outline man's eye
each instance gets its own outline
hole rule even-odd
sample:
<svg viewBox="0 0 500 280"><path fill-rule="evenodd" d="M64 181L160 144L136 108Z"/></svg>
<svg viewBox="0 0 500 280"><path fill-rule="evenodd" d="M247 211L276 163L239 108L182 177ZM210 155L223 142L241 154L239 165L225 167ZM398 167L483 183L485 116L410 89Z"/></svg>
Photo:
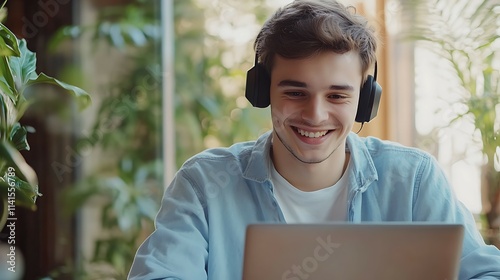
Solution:
<svg viewBox="0 0 500 280"><path fill-rule="evenodd" d="M333 94L328 97L331 99L344 99L345 97L345 96L337 94Z"/></svg>
<svg viewBox="0 0 500 280"><path fill-rule="evenodd" d="M299 97L305 95L301 92L287 92L285 93L287 96L294 97Z"/></svg>

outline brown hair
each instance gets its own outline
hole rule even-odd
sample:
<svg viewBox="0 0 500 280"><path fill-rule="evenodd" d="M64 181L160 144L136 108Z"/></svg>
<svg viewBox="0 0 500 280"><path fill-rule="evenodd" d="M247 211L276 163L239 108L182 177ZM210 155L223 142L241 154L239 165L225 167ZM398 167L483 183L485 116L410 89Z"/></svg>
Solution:
<svg viewBox="0 0 500 280"><path fill-rule="evenodd" d="M277 10L273 16L266 21L258 35L254 45L257 55L258 61L270 72L275 54L291 59L298 58L304 58L323 51L331 51L342 54L352 50L359 51L363 80L366 78L369 67L375 63L376 57L377 38L364 17L357 15L349 10L355 10L344 6L334 0L295 0L295 1Z"/></svg>

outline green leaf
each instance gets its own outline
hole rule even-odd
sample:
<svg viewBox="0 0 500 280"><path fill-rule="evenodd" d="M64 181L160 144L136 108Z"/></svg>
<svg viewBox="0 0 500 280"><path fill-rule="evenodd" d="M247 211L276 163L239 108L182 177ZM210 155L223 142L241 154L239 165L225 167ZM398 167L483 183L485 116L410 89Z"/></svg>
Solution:
<svg viewBox="0 0 500 280"><path fill-rule="evenodd" d="M9 86L6 83L1 73L4 73L0 71L0 92L5 94L7 96L12 100L16 100L17 98L14 93L13 89ZM0 57L0 64L2 63ZM1 69L1 64L0 67Z"/></svg>
<svg viewBox="0 0 500 280"><path fill-rule="evenodd" d="M76 39L81 36L82 32L83 32L83 28L79 26L65 26L56 31L54 35L51 38L47 46L47 50L51 53L54 53L61 44L65 41L69 39Z"/></svg>
<svg viewBox="0 0 500 280"><path fill-rule="evenodd" d="M148 197L144 196L138 196L136 202L138 207L139 213L153 221L157 213L158 209L158 203L152 199Z"/></svg>
<svg viewBox="0 0 500 280"><path fill-rule="evenodd" d="M35 171L28 165L23 157L18 150L16 150L8 141L2 140L4 141L0 141L0 159L5 162L6 162L8 166L15 169L16 176L27 183L32 186L37 186L37 177Z"/></svg>
<svg viewBox="0 0 500 280"><path fill-rule="evenodd" d="M20 89L21 96L18 96L18 100L22 98L22 93L25 88L35 84L50 84L55 85L70 92L77 98L80 108L84 108L90 104L90 97L87 92L79 88L60 81L43 73L37 76L36 69L36 55L27 48L26 41L23 39L19 41L19 48L21 53L20 57L11 57L6 65L10 67L15 85ZM7 84L11 84L13 82L7 79Z"/></svg>
<svg viewBox="0 0 500 280"><path fill-rule="evenodd" d="M79 105L79 108L82 109L86 107L91 104L91 99L88 93L82 89L78 87L65 83L47 75L41 72L40 75L34 79L30 80L25 86L31 86L37 84L51 84L59 87L66 90L70 93L75 97L76 97Z"/></svg>
<svg viewBox="0 0 500 280"><path fill-rule="evenodd" d="M14 34L4 25L0 22L0 56L20 56L20 53L18 40Z"/></svg>
<svg viewBox="0 0 500 280"><path fill-rule="evenodd" d="M6 139L7 137L8 123L7 118L8 111L6 101L5 103L4 98L8 98L9 97L4 97L0 92L0 140Z"/></svg>
<svg viewBox="0 0 500 280"><path fill-rule="evenodd" d="M11 142L15 147L18 151L26 150L30 150L30 147L27 141L27 131L26 127L22 126L18 123L16 123L13 127L10 133L10 140Z"/></svg>
<svg viewBox="0 0 500 280"><path fill-rule="evenodd" d="M16 85L22 94L22 90L28 82L29 80L36 79L37 76L36 71L36 55L27 48L27 42L22 38L19 42L20 57L10 57L9 60L10 68Z"/></svg>
<svg viewBox="0 0 500 280"><path fill-rule="evenodd" d="M27 164L21 154L7 141L0 141L0 158L5 165L4 168L7 172L0 178L0 192L2 195L6 195L9 188L15 187L15 195L16 205L22 206L36 211L36 206L35 204L37 197L41 195L38 191L38 188L36 175L32 168Z"/></svg>
<svg viewBox="0 0 500 280"><path fill-rule="evenodd" d="M8 96L15 102L18 98L18 93L16 89L13 74L10 66L9 59L8 57L0 57L0 90Z"/></svg>
<svg viewBox="0 0 500 280"><path fill-rule="evenodd" d="M143 46L145 45L149 42L141 29L131 25L126 25L124 26L123 27L123 31L132 42L137 46Z"/></svg>
<svg viewBox="0 0 500 280"><path fill-rule="evenodd" d="M0 22L3 22L7 16L7 12L5 8L4 10L5 3L6 5L7 0L5 0L1 7L0 8Z"/></svg>
<svg viewBox="0 0 500 280"><path fill-rule="evenodd" d="M119 48L121 48L125 47L125 40L123 36L122 31L119 25L117 24L111 24L109 30L108 29L109 33L110 39L113 45Z"/></svg>
<svg viewBox="0 0 500 280"><path fill-rule="evenodd" d="M42 196L38 191L38 186L33 186L15 176L10 178L5 176L0 179L0 192L4 197L7 193L11 187L8 183L14 183L15 193L15 205L25 207L34 211L37 208L35 203L38 196Z"/></svg>

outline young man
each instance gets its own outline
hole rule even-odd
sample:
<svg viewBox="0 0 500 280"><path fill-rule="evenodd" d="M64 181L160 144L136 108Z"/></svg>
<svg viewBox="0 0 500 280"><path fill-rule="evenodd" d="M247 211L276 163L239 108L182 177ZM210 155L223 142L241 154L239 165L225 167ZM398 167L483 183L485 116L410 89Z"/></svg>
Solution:
<svg viewBox="0 0 500 280"><path fill-rule="evenodd" d="M367 95L376 98L379 89L369 74L375 64L376 38L364 19L332 0L317 1L297 0L278 11L265 23L255 42L258 65L248 73L247 96L254 106L264 107L270 104L273 129L254 142L239 143L227 148L211 149L194 156L183 165L166 191L156 221L156 229L139 249L129 275L130 279L241 279L245 228L250 223L268 222L279 223L323 223L337 221L358 223L368 221L426 221L464 224L465 234L459 279L500 279L500 251L492 246L486 246L476 227L473 217L457 199L442 171L431 156L421 151L372 138L362 138L351 132L355 120L361 122L369 121L377 107L367 102Z"/></svg>

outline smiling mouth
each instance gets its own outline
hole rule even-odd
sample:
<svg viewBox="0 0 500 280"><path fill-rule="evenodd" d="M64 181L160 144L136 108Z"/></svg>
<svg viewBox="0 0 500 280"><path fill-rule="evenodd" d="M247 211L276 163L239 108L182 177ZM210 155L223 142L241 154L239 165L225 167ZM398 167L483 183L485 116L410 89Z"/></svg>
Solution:
<svg viewBox="0 0 500 280"><path fill-rule="evenodd" d="M294 126L295 131L296 131L301 135L305 137L312 138L319 138L325 136L328 132L329 134L330 130L316 131L308 131L295 127Z"/></svg>

